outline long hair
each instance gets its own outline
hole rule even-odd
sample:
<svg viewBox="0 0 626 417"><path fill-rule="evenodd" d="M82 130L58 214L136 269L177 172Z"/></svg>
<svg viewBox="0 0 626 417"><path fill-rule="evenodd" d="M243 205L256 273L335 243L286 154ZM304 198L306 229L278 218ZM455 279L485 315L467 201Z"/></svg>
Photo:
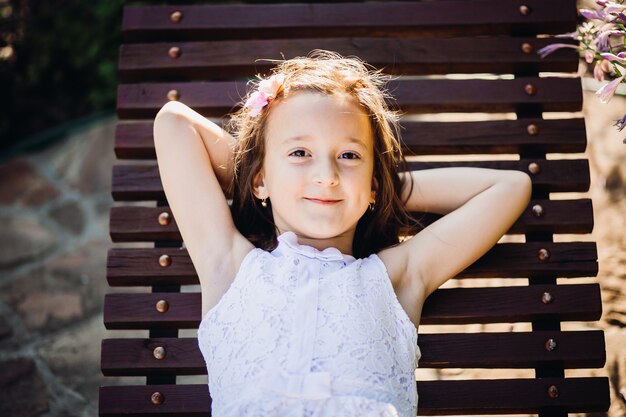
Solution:
<svg viewBox="0 0 626 417"><path fill-rule="evenodd" d="M368 69L367 64L355 57L344 57L335 52L315 48L306 56L281 61L271 70L272 74L285 74L284 83L278 94L253 118L250 113L250 109L243 106L262 79L248 81L252 86L239 104L241 108L230 114L225 127L238 141L234 157L234 176L229 190L233 198L231 208L234 222L239 231L256 246L270 251L276 247L277 230L273 220L270 200L268 206L263 208L254 194L253 180L262 167L265 154L267 121L273 103L299 91L311 91L331 95L348 95L353 97L368 115L374 136L374 165L373 174L377 184L375 210L367 210L358 221L353 242L354 257L361 258L398 243L400 228L413 228L420 223L410 215L401 199L402 183L398 173L406 169L406 161L402 152L399 120L401 115L399 111L390 109L384 99L391 97L384 88L389 76L382 74L382 70Z"/></svg>

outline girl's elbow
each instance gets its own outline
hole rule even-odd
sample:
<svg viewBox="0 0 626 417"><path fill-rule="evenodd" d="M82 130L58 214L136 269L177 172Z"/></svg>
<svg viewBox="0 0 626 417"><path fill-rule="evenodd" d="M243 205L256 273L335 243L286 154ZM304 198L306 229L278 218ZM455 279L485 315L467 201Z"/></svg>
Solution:
<svg viewBox="0 0 626 417"><path fill-rule="evenodd" d="M532 180L530 176L526 173L521 171L512 171L514 175L514 182L516 189L518 189L522 197L526 204L530 201L532 194Z"/></svg>
<svg viewBox="0 0 626 417"><path fill-rule="evenodd" d="M185 105L177 101L173 100L174 101L169 101L162 106L155 117L155 121L159 120L165 115L174 115L179 116L181 115Z"/></svg>

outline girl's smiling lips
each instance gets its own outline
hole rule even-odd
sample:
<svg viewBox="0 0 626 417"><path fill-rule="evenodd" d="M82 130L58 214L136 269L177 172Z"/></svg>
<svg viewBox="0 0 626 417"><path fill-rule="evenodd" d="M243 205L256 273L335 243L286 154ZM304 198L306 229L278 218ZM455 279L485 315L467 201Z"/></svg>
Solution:
<svg viewBox="0 0 626 417"><path fill-rule="evenodd" d="M319 204L325 205L329 205L337 203L342 201L343 200L328 199L308 198L305 197L306 200Z"/></svg>

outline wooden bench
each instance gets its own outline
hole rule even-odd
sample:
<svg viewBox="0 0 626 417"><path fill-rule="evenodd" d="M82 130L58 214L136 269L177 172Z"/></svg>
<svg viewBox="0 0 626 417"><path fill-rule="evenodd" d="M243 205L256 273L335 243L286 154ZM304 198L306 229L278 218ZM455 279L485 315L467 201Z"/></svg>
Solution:
<svg viewBox="0 0 626 417"><path fill-rule="evenodd" d="M585 124L582 118L544 117L543 112L572 112L582 110L581 80L575 77L579 58L574 50L560 50L541 60L535 51L556 40L536 36L575 31L576 11L575 0L442 0L434 2L420 1L306 4L126 5L123 15L124 44L120 47L118 105L119 122L116 133L115 153L124 163L113 167L112 196L118 204L111 209L110 234L113 242L147 242L155 247L115 247L108 252L107 279L112 287L145 287L146 292L114 293L105 297L104 322L107 329L148 329L149 338L111 338L102 341L101 369L105 376L146 376L146 385L100 387L99 416L197 416L210 414L210 399L206 379L206 367L194 337L178 337L186 329L196 330L201 317L201 297L197 289L198 279L164 195L157 168L152 133L152 119L167 100L179 100L215 120L230 111L246 90L246 81L258 73L265 74L271 63L256 58L279 59L305 55L315 47L355 56L398 77L388 87L407 116L402 123L407 155L431 156L430 160L410 159L410 170L449 166L469 166L522 170L533 178L533 201L507 234L520 240L500 243L449 283L468 283L477 278L497 279L510 285L441 288L430 296L424 304L419 339L422 355L419 368L481 368L534 370L535 378L418 380L419 415L508 414L535 414L560 417L575 412L601 412L609 409L609 386L607 377L565 377L565 368L602 368L606 362L603 331L562 331L561 322L599 320L602 308L598 283L577 284L573 278L598 275L596 242L553 241L554 234L589 234L593 227L592 201L588 198L550 199L551 192L586 192L590 186L589 162L584 157L546 158L549 153L582 153L586 146ZM420 333L433 324L466 324L527 323L533 331ZM459 121L431 113L480 113L471 120ZM206 383L176 384L178 376L200 375ZM427 225L440 216L418 212ZM571 73L559 76L539 77L540 72ZM456 77L422 77L418 76L464 74ZM471 78L489 72L492 77ZM481 161L468 155L483 154Z"/></svg>

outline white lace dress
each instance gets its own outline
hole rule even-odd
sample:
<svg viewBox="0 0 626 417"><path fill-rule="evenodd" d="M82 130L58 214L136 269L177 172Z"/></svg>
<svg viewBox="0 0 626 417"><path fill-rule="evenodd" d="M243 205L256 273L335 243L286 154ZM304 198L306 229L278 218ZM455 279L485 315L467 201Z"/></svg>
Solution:
<svg viewBox="0 0 626 417"><path fill-rule="evenodd" d="M421 354L417 341L417 330L398 301L382 261L375 253L362 260L343 254L336 247L320 251L310 246L299 244L293 231L279 235L277 248L270 252L256 248L246 255L232 284L217 304L203 317L198 330L198 343L207 365L212 415L216 417L331 417L416 416L418 399L414 372Z"/></svg>

